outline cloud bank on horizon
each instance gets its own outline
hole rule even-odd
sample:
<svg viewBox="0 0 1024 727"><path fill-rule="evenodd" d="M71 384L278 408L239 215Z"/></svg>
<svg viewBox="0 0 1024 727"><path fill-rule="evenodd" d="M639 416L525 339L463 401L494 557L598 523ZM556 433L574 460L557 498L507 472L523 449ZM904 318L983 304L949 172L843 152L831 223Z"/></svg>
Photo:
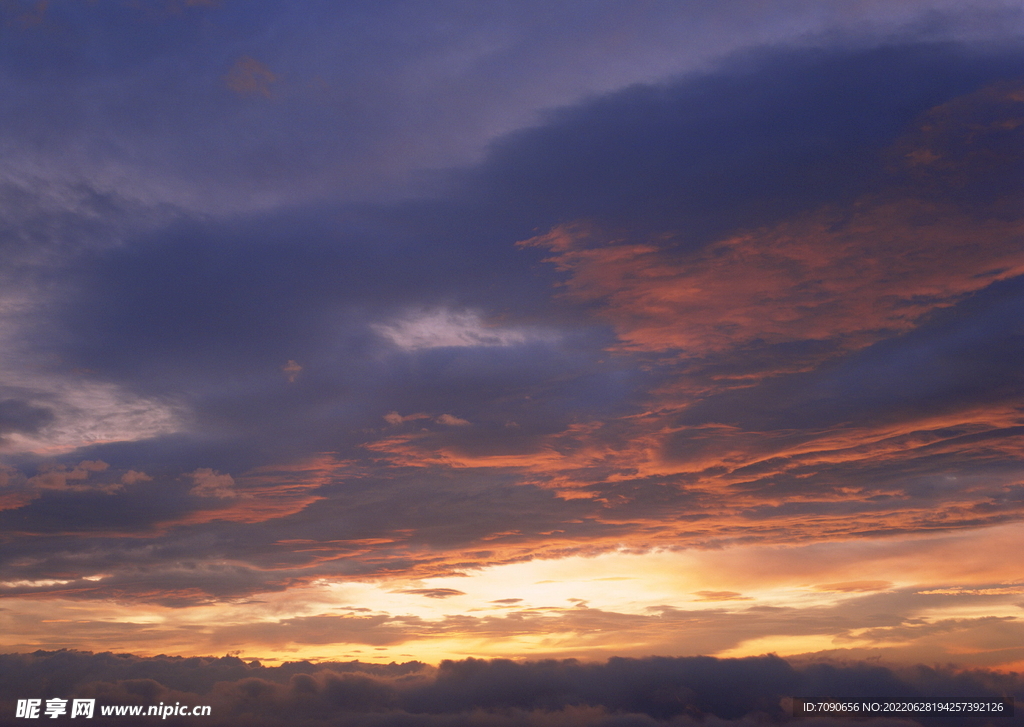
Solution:
<svg viewBox="0 0 1024 727"><path fill-rule="evenodd" d="M1010 554L1024 547L1024 243L1024 45L1024 14L1011 3L732 3L556 5L259 3L7 4L0 7L0 86L13 102L0 115L0 260L0 557L5 651L56 649L371 661L482 657L745 656L774 652L1009 669L1024 666L1023 580Z"/></svg>
<svg viewBox="0 0 1024 727"><path fill-rule="evenodd" d="M790 722L794 698L803 701L868 699L878 701L951 700L992 703L1023 692L1019 676L923 667L895 670L879 665L790 664L775 656L722 660L706 657L614 659L605 664L586 664L572 660L517 663L509 660L444 661L436 669L418 662L382 664L296 662L273 667L228 656L223 658L133 657L121 654L42 653L0 656L0 668L15 676L0 688L0 703L13 712L16 695L39 692L38 684L47 684L41 694L95 700L97 706L147 707L154 703L210 706L210 716L197 721L218 725L252 724L309 727L325 725L525 727L561 725L600 727L710 724L739 727ZM876 727L897 727L915 723L903 719L882 717L867 722ZM799 721L812 727L840 724L836 719L813 717ZM949 724L949 715L923 717L925 726ZM986 724L984 718L967 716L957 723L972 726ZM190 724L193 720L171 718L167 724Z"/></svg>

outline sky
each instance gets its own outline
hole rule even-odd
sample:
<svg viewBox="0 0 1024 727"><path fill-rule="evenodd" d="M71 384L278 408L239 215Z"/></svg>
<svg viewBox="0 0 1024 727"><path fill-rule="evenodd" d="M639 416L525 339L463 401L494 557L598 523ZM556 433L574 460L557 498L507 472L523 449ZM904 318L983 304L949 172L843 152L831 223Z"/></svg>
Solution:
<svg viewBox="0 0 1024 727"><path fill-rule="evenodd" d="M1024 10L1013 1L837 0L618 2L145 0L0 2L0 591L0 648L22 680L0 685L3 708L29 693L28 673L61 694L130 694L141 678L172 695L215 696L223 714L322 723L343 692L369 724L617 724L679 724L704 713L738 726L756 710L780 720L779 694L861 694L1024 693L1024 577L1015 554L1024 551ZM688 683L670 708L662 692L615 696L602 683ZM733 703L699 680L767 685ZM572 699L528 691L556 681ZM498 698L492 681L525 689ZM266 703L245 702L257 682Z"/></svg>

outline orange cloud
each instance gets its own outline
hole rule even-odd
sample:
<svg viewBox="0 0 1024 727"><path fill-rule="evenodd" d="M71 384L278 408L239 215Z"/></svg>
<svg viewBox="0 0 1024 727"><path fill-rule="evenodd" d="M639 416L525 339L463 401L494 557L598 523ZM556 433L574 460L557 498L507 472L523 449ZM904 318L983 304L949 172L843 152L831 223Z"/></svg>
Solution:
<svg viewBox="0 0 1024 727"><path fill-rule="evenodd" d="M1024 274L1024 255L1019 244L1024 225L1020 219L979 221L951 206L917 200L878 203L866 200L851 210L825 210L769 228L749 232L714 244L701 251L682 256L652 245L588 246L600 233L583 225L564 226L520 244L545 246L556 252L549 260L568 273L565 296L577 301L598 304L598 314L613 323L623 351L679 351L691 357L719 352L756 341L768 343L836 339L845 350L862 347L884 337L909 330L929 311L948 306L996 281Z"/></svg>
<svg viewBox="0 0 1024 727"><path fill-rule="evenodd" d="M90 485L69 483L87 480L92 473L104 471L110 467L106 462L95 460L84 460L76 466L69 469L62 465L55 465L40 467L41 473L27 479L27 484L42 490L77 490L113 491L121 488L120 483L105 483Z"/></svg>
<svg viewBox="0 0 1024 727"><path fill-rule="evenodd" d="M1020 206L1000 197L983 205L972 203L962 189L1001 170L1004 176L1020 168L1024 139L1024 89L1011 85L989 88L934 110L921 121L919 128L889 151L897 161L887 186L844 207L829 206L768 227L742 231L695 251L673 249L671 232L648 244L626 244L586 221L563 225L518 244L551 249L549 261L566 274L564 297L594 306L597 315L611 322L619 339L617 350L675 352L693 358L749 345L805 341L830 341L845 352L912 329L923 317L997 281L1024 274L1023 221Z"/></svg>
<svg viewBox="0 0 1024 727"><path fill-rule="evenodd" d="M254 657L325 658L347 652L353 645L400 646L403 654L432 661L457 655L562 656L640 655L653 653L751 655L773 650L793 654L832 648L837 659L852 651L862 658L884 654L896 659L908 653L963 663L1004 667L1020 657L1003 652L1004 644L975 643L976 652L965 653L971 635L996 627L1011 637L1022 627L1014 616L1021 588L1013 563L999 557L1020 545L1021 529L1009 526L945 536L835 543L815 543L802 547L755 546L708 550L664 551L644 555L612 554L593 560L533 561L438 581L329 584L323 581L262 594L256 599L213 600L182 585L158 592L168 573L152 577L154 598L196 602L198 611L135 602L132 593L116 600L60 601L87 586L85 582L58 584L44 598L12 593L0 615L0 630L24 650L70 646L103 650L132 648L143 653L222 653L227 644ZM42 624L59 620L69 624L57 633ZM942 633L961 633L955 641L943 646ZM225 569L210 568L210 577L229 575ZM844 580L814 587L825 576ZM607 588L607 580L623 581L622 588ZM630 577L593 575L629 572Z"/></svg>
<svg viewBox="0 0 1024 727"><path fill-rule="evenodd" d="M303 367L293 360L289 360L280 370L285 374L289 383L293 383L296 381L299 374L303 369Z"/></svg>
<svg viewBox="0 0 1024 727"><path fill-rule="evenodd" d="M747 597L738 592L730 591L712 591L705 590L694 592L694 595L699 596L698 601L710 601L714 602L723 601L744 601L754 600L750 597Z"/></svg>
<svg viewBox="0 0 1024 727"><path fill-rule="evenodd" d="M1018 432L1023 418L1017 407L1009 403L977 406L936 415L905 415L902 419L861 426L842 424L819 430L750 431L719 424L685 427L671 423L678 409L568 427L565 431L543 437L532 451L515 454L484 455L468 453L431 432L390 436L365 446L393 466L481 471L481 475L498 470L517 476L520 483L556 490L565 500L583 498L595 501L594 521L615 528L605 537L588 536L587 545L598 550L625 544L638 548L722 544L752 540L777 543L843 540L889 534L943 531L992 525L1024 517L1024 498L1017 493L1019 475L1006 470L1006 462L1024 462L1024 441ZM488 560L494 562L518 557L526 536L515 530L487 536L488 547L502 545ZM564 550L573 537L569 529L564 534L550 533L531 546L535 555L549 557ZM637 481L665 493L658 508L629 506ZM921 497L912 493L912 483L923 478L956 484ZM961 468L982 467L997 466L1004 474L957 478ZM688 437L687 449L672 442L682 433Z"/></svg>
<svg viewBox="0 0 1024 727"><path fill-rule="evenodd" d="M187 475L196 483L189 493L201 497L232 498L238 497L239 493L234 488L235 482L230 474L221 474L209 468L200 468Z"/></svg>
<svg viewBox="0 0 1024 727"><path fill-rule="evenodd" d="M152 477L143 472L134 470L130 470L121 475L120 481L125 484L130 485L146 481L152 481Z"/></svg>
<svg viewBox="0 0 1024 727"><path fill-rule="evenodd" d="M311 493L325 483L346 463L338 461L332 454L323 454L286 465L261 467L244 473L237 478L219 474L207 469L198 470L190 475L197 483L192 492L208 498L217 504L210 508L194 511L181 518L160 523L160 530L177 525L196 524L220 520L228 522L259 523L297 513L323 497Z"/></svg>

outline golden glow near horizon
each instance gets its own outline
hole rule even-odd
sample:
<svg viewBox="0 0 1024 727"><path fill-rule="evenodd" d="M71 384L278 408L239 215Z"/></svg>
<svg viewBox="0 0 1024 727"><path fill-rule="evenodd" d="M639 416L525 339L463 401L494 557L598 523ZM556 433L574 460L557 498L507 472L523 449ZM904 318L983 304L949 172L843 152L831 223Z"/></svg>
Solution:
<svg viewBox="0 0 1024 727"><path fill-rule="evenodd" d="M819 653L948 659L969 667L1009 668L1022 657L992 641L1003 631L1017 632L1024 582L1005 554L1024 550L1024 531L1011 525L967 532L876 541L852 541L783 547L745 546L726 549L607 553L596 556L531 561L487 568L461 576L367 582L321 582L235 602L183 608L91 601L9 599L3 614L6 650L69 648L149 654L233 654L272 662L294 660L436 661L470 656L523 658L670 655L746 656L772 652L784 656Z"/></svg>

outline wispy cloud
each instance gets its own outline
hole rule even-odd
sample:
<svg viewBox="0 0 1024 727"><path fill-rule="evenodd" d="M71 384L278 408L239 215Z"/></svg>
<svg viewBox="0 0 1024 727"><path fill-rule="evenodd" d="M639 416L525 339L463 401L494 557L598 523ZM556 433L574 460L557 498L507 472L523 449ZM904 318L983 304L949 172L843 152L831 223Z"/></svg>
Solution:
<svg viewBox="0 0 1024 727"><path fill-rule="evenodd" d="M373 330L401 349L409 351L424 349L455 347L502 347L518 345L534 340L550 339L551 335L540 331L485 323L478 312L440 309L415 312L386 323L372 324Z"/></svg>

